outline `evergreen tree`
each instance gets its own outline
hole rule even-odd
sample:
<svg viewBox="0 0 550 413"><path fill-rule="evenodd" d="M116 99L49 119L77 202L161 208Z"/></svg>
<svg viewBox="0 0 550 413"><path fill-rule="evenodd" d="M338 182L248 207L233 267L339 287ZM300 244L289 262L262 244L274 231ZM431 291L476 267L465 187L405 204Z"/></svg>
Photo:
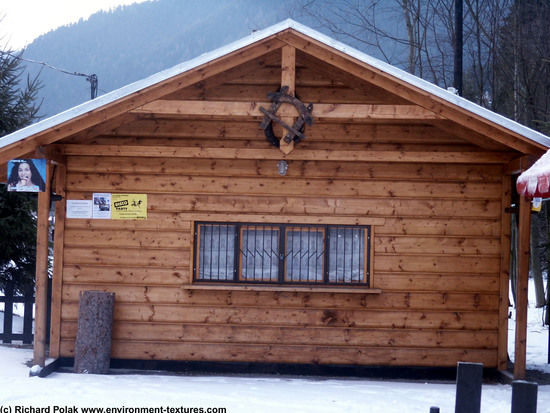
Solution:
<svg viewBox="0 0 550 413"><path fill-rule="evenodd" d="M36 257L36 200L29 194L13 192L7 192L4 184L0 190L0 290L4 289L6 283L11 282L18 291L22 292L28 286L34 283Z"/></svg>
<svg viewBox="0 0 550 413"><path fill-rule="evenodd" d="M41 85L37 75L34 79L27 76L23 79L24 66L22 66L21 53L16 55L8 51L0 51L0 137L13 132L32 123L37 117L40 105L35 103L36 98ZM24 85L21 83L25 81Z"/></svg>
<svg viewBox="0 0 550 413"><path fill-rule="evenodd" d="M0 188L0 290L4 289L6 282L13 282L16 290L22 291L34 282L36 245L36 197L28 193L7 192L6 185L2 184ZM32 79L28 77L23 78L24 67L22 65L21 55L15 55L8 51L0 51L0 137L15 131L30 124L36 119L40 105L35 103L36 95L41 85L37 77Z"/></svg>

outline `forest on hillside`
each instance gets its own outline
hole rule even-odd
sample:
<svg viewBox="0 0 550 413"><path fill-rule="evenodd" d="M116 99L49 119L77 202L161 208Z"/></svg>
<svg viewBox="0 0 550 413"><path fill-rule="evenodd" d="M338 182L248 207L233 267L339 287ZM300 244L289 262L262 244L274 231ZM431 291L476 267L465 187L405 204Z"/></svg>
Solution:
<svg viewBox="0 0 550 413"><path fill-rule="evenodd" d="M228 1L210 0L192 1L170 0L157 0L118 8L111 11L98 12L86 20L54 30L38 38L27 47L24 53L25 58L46 63L57 68L88 75L96 74L99 80L99 95L111 91L188 60L248 35L254 30L265 28L287 18L284 6L272 7L277 3L267 0L232 0ZM41 116L50 116L90 99L90 83L82 76L73 76L35 64L27 63L31 76L39 72L43 85L40 96L43 100Z"/></svg>

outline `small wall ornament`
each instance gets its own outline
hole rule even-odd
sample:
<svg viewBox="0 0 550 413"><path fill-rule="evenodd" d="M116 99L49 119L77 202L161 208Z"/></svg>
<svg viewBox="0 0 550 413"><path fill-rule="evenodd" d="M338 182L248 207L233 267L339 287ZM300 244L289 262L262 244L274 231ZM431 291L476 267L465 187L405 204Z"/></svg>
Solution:
<svg viewBox="0 0 550 413"><path fill-rule="evenodd" d="M290 87L284 85L279 92L271 92L266 95L273 102L269 110L262 107L258 108L265 116L259 126L264 130L267 140L274 146L280 148L283 140L286 144L297 143L307 137L303 134L306 125L311 126L315 123L311 113L313 109L313 102L307 106L297 98L287 93ZM293 105L297 110L299 115L293 126L288 124L276 116L277 111L284 102ZM273 122L276 122L289 132L281 139L275 136L273 129Z"/></svg>

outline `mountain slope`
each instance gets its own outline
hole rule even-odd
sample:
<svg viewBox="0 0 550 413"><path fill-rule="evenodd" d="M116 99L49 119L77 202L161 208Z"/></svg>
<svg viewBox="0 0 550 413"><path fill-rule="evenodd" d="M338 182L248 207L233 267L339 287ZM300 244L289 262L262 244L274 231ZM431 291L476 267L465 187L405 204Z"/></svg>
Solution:
<svg viewBox="0 0 550 413"><path fill-rule="evenodd" d="M118 8L110 12L100 12L93 15L87 20L52 31L40 37L28 46L24 54L25 58L44 62L71 72L76 71L83 74L96 74L99 79L99 94L111 91L246 36L253 30L262 29L288 17L284 3L267 0L204 0L198 1L158 0ZM48 68L28 63L27 67L32 76L39 72L44 85L39 97L43 100L41 116L51 116L90 99L90 85L84 77L72 76Z"/></svg>

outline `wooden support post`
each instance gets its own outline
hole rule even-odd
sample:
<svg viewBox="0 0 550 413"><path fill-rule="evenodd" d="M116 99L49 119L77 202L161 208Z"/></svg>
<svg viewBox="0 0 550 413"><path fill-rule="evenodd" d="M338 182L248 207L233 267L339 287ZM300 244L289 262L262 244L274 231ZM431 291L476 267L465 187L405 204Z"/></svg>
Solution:
<svg viewBox="0 0 550 413"><path fill-rule="evenodd" d="M497 366L499 370L506 370L508 362L508 327L510 275L511 235L511 214L504 211L511 206L511 201L512 183L510 175L504 175L502 183L501 227L501 257L499 287L499 310L498 343L498 364Z"/></svg>
<svg viewBox="0 0 550 413"><path fill-rule="evenodd" d="M483 369L483 365L479 363L467 363L459 362L457 368L455 413L480 413Z"/></svg>
<svg viewBox="0 0 550 413"><path fill-rule="evenodd" d="M61 314L61 306L63 270L63 258L65 225L66 203L65 195L66 177L66 168L65 164L58 164L56 167L56 182L55 193L63 198L55 203L55 209L54 254L55 259L53 264L52 287L51 314L50 341L50 357L56 358L60 357Z"/></svg>
<svg viewBox="0 0 550 413"><path fill-rule="evenodd" d="M514 381L512 385L512 402L511 413L536 413L537 409L537 402L538 384L524 381Z"/></svg>
<svg viewBox="0 0 550 413"><path fill-rule="evenodd" d="M530 234L531 204L528 198L521 196L519 202L519 219L518 242L518 262L517 281L516 304L516 325L515 346L514 369L514 379L520 380L525 378L526 370L526 346L527 324L528 300L528 278L529 272Z"/></svg>
<svg viewBox="0 0 550 413"><path fill-rule="evenodd" d="M35 324L34 341L33 364L44 367L46 356L47 315L48 273L49 237L49 222L50 202L51 180L53 170L53 166L48 161L47 166L45 184L46 182L45 192L38 192L37 229L36 268L35 297Z"/></svg>
<svg viewBox="0 0 550 413"><path fill-rule="evenodd" d="M291 46L284 46L282 50L281 79L281 85L289 88L287 93L292 96L295 96L295 81L296 49ZM280 140L280 150L286 154L290 153L294 147L294 142L287 143L283 140L287 132L283 127L282 137ZM281 120L290 125L294 125L295 117L281 117Z"/></svg>
<svg viewBox="0 0 550 413"><path fill-rule="evenodd" d="M112 332L114 311L114 304L115 294L111 292L95 291L80 291L80 297L78 323L77 333L74 352L75 356L74 373L99 374L107 374L109 371L110 363Z"/></svg>

